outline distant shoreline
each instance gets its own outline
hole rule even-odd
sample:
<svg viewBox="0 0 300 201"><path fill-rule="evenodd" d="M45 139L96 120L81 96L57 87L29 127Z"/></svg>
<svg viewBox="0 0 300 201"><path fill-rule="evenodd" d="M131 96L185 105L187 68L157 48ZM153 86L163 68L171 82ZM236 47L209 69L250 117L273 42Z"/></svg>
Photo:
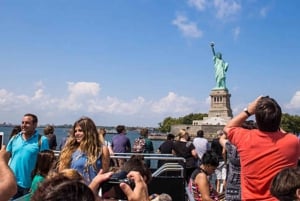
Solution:
<svg viewBox="0 0 300 201"><path fill-rule="evenodd" d="M149 139L154 140L166 140L167 138L167 134L159 133L151 133L153 134L149 134L148 137Z"/></svg>

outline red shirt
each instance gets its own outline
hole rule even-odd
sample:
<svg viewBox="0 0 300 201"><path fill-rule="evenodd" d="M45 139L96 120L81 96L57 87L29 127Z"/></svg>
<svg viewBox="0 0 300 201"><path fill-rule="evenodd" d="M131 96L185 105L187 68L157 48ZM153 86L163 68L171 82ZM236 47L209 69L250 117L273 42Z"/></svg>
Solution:
<svg viewBox="0 0 300 201"><path fill-rule="evenodd" d="M297 166L298 159L300 156L300 143L298 138L292 134L287 134L280 132L262 132L257 129L250 130L236 127L229 129L228 136L229 141L236 146L240 155L241 165L241 184L242 200L253 200L276 201L277 199L271 195L269 190L272 179L278 172L284 168Z"/></svg>

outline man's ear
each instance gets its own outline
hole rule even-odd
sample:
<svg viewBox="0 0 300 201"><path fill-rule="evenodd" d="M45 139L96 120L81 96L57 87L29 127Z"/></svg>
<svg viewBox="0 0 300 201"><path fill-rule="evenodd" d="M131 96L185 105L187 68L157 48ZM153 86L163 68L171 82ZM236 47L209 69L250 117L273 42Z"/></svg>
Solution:
<svg viewBox="0 0 300 201"><path fill-rule="evenodd" d="M296 198L300 199L300 189L299 187L296 191Z"/></svg>

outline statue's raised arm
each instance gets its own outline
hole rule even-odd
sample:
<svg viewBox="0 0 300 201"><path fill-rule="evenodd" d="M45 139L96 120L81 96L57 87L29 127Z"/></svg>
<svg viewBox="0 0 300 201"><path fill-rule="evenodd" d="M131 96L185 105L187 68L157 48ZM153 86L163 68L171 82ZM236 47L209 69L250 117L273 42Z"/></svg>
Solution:
<svg viewBox="0 0 300 201"><path fill-rule="evenodd" d="M210 44L212 49L213 55L214 56L215 56L214 43L212 41L211 44Z"/></svg>
<svg viewBox="0 0 300 201"><path fill-rule="evenodd" d="M228 63L223 60L222 58L222 54L218 52L216 54L214 48L214 44L213 42L210 44L212 49L213 54L213 58L215 70L215 73L216 85L215 89L226 89L226 77L225 73L227 72L228 68Z"/></svg>

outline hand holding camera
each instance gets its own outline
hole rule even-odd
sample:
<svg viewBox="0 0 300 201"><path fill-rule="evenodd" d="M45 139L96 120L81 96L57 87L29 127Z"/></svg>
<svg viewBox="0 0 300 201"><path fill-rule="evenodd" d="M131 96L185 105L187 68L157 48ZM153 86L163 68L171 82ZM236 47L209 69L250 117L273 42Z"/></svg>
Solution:
<svg viewBox="0 0 300 201"><path fill-rule="evenodd" d="M127 184L132 189L134 189L135 185L133 181L127 178L127 175L128 173L124 171L120 171L122 172L114 173L110 178L110 179L104 182L100 185L101 190L101 194L102 198L112 198L120 200L127 200L127 197L120 187L120 184L123 183Z"/></svg>

